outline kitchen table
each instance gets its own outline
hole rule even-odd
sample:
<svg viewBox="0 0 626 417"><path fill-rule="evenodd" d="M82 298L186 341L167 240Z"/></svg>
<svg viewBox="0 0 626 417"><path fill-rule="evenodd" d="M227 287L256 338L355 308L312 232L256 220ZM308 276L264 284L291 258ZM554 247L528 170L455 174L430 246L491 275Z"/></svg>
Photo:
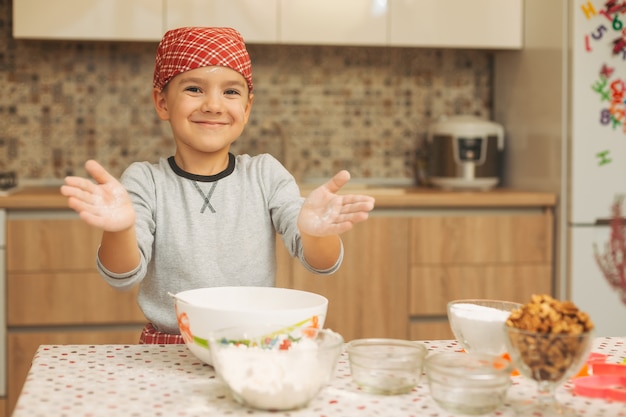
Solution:
<svg viewBox="0 0 626 417"><path fill-rule="evenodd" d="M409 393L395 396L378 396L361 392L352 381L347 356L344 351L339 361L334 379L307 408L288 412L266 412L248 409L237 404L215 375L213 368L196 359L185 345L41 345L37 351L14 413L14 417L57 416L233 416L350 417L374 416L393 417L426 416L433 417L454 415L439 408L430 396L425 377L418 387ZM571 383L565 383L557 392L557 398L586 416L626 416L626 404L576 396L571 391ZM493 416L514 416L515 403L532 397L535 392L535 384L521 376L515 376L505 404ZM596 338L592 351L607 354L610 362L622 362L626 356L626 337L620 338ZM454 340L422 341L431 352L461 350Z"/></svg>

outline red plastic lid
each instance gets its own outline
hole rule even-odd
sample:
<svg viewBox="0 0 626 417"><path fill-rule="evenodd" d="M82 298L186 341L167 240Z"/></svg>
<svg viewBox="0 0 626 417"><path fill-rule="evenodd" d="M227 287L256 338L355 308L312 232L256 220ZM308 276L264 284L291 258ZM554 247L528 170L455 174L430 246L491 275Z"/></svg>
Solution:
<svg viewBox="0 0 626 417"><path fill-rule="evenodd" d="M577 378L572 381L574 385L574 392L578 395L596 398L601 398L614 401L626 402L626 376L612 375L594 375Z"/></svg>
<svg viewBox="0 0 626 417"><path fill-rule="evenodd" d="M626 365L617 363L609 363L603 362L605 363L594 363L592 367L592 375L614 375L619 376L626 377Z"/></svg>

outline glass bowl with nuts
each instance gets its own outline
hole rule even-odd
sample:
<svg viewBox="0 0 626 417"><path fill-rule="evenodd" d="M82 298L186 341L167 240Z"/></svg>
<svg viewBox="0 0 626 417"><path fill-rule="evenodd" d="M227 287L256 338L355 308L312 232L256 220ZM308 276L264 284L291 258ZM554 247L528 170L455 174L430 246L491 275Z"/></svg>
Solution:
<svg viewBox="0 0 626 417"><path fill-rule="evenodd" d="M512 311L505 324L507 349L515 366L521 375L537 382L537 397L534 401L523 404L516 411L518 416L566 416L575 414L555 399L555 389L579 371L584 363L592 347L594 326L589 316L570 301L559 301L547 295L533 295L530 302L517 309Z"/></svg>

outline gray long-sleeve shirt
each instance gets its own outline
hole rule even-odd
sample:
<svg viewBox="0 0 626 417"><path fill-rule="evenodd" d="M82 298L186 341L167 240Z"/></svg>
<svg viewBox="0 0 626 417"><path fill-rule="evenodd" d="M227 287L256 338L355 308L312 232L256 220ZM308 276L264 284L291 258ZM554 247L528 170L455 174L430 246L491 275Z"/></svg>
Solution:
<svg viewBox="0 0 626 417"><path fill-rule="evenodd" d="M248 155L231 156L228 168L221 173L211 176L199 176L185 172L176 165L173 157L160 160L157 165L144 162L131 164L120 179L129 193L136 212L136 231L141 257L140 266L126 274L116 274L106 270L98 259L97 265L101 274L110 285L121 290L128 289L140 283L138 303L146 317L159 331L175 334L179 333L172 299L168 294L196 288L220 286L271 286L275 284L276 265L275 242L276 233L280 234L290 254L298 257L306 268L319 274L330 274L338 269L343 259L343 250L336 264L328 270L315 270L304 261L297 219L303 200L293 176L274 158L267 154L252 157Z"/></svg>

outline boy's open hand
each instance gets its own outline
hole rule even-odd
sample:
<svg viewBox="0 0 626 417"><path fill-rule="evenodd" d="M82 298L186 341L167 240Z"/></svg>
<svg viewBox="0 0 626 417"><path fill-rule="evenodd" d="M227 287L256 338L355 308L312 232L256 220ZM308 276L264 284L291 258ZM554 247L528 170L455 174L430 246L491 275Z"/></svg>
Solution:
<svg viewBox="0 0 626 417"><path fill-rule="evenodd" d="M326 183L311 192L304 202L298 218L298 226L301 232L320 237L339 234L350 230L354 224L366 220L370 211L374 208L375 199L371 196L350 194L346 195L338 195L337 192L351 179L348 171L342 170Z"/></svg>
<svg viewBox="0 0 626 417"><path fill-rule="evenodd" d="M129 196L122 184L105 170L100 164L90 159L85 165L87 172L92 176L96 183L85 178L70 176L65 178L65 184L61 188L61 193L68 198L68 205L77 212L84 221L93 226L109 232L121 231L133 227L135 220L135 211Z"/></svg>

